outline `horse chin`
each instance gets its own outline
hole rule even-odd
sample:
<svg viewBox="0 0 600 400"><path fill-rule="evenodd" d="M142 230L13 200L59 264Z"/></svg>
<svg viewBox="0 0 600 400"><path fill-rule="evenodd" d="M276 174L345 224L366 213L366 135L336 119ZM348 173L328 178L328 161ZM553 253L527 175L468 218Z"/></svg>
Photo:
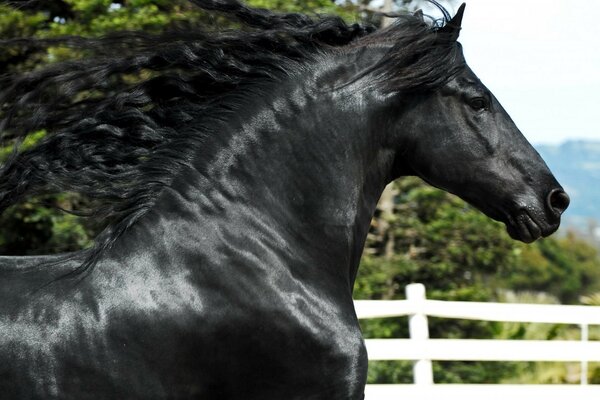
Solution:
<svg viewBox="0 0 600 400"><path fill-rule="evenodd" d="M488 203L483 204L472 201L468 201L473 205L489 217L505 224L507 232L512 239L527 243L531 243L540 238L549 236L557 230L560 224L560 219L555 223L547 222L543 210L539 210L532 207L515 206L507 208L501 207L496 207Z"/></svg>
<svg viewBox="0 0 600 400"><path fill-rule="evenodd" d="M542 236L541 229L537 223L531 218L527 215L520 215L517 220L506 223L507 231L511 238L521 241L525 243L531 243L538 239Z"/></svg>
<svg viewBox="0 0 600 400"><path fill-rule="evenodd" d="M527 243L531 243L540 238L549 236L557 230L559 226L559 223L550 225L543 222L539 221L527 212L525 211L521 211L515 215L506 219L508 219L505 223L507 231L511 238Z"/></svg>

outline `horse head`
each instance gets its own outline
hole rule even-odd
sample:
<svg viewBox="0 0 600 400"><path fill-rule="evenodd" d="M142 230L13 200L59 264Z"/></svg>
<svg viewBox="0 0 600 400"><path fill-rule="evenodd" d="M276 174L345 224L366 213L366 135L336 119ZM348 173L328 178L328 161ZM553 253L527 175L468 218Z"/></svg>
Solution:
<svg viewBox="0 0 600 400"><path fill-rule="evenodd" d="M417 175L432 185L457 195L483 212L488 216L505 224L511 237L528 243L551 234L559 227L561 215L569 205L569 198L538 153L525 138L495 97L465 63L460 45L457 41L464 9L464 3L456 15L441 28L436 31L438 46L446 49L446 61L455 64L449 69L453 71L444 83L432 89L400 95L394 107L402 109L388 125L394 132L391 136L399 147L395 163L395 177L408 174ZM425 68L424 64L415 67Z"/></svg>

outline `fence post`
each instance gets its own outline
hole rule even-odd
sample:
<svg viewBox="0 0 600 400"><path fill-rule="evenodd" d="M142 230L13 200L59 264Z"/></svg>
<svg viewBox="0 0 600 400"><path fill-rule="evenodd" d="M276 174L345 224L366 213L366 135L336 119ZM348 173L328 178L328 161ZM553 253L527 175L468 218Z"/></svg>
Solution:
<svg viewBox="0 0 600 400"><path fill-rule="evenodd" d="M583 385L587 385L588 383L588 361L588 359L581 360L581 373L580 384ZM585 343L586 342L588 342L589 338L589 328L588 324L581 324L581 341Z"/></svg>
<svg viewBox="0 0 600 400"><path fill-rule="evenodd" d="M409 316L409 331L411 340L415 340L415 345L420 346L426 346L429 335L427 315L423 313L424 305L426 298L425 285L417 283L407 285L406 290L406 298L415 306L416 312ZM432 364L431 360L422 359L415 361L413 368L414 383L418 385L430 385L434 383L433 376Z"/></svg>

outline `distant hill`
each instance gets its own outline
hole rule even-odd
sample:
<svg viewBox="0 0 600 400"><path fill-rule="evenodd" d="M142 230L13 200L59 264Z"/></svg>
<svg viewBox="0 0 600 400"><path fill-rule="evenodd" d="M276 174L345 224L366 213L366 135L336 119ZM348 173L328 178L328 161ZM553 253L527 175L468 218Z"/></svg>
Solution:
<svg viewBox="0 0 600 400"><path fill-rule="evenodd" d="M600 141L569 141L559 145L534 145L571 198L571 204L564 216L564 224L584 230L588 228L590 218L600 222Z"/></svg>

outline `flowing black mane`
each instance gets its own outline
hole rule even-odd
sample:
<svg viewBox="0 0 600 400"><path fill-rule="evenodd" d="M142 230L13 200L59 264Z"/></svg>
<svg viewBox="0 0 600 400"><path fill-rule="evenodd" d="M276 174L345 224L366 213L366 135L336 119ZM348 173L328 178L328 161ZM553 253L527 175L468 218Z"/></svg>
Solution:
<svg viewBox="0 0 600 400"><path fill-rule="evenodd" d="M362 47L387 47L388 54L360 75L370 82L392 91L407 92L429 90L442 84L455 72L458 53L452 37L445 38L440 24L425 21L420 15L400 15L395 24L384 30L358 24L348 25L338 17L313 18L298 14L282 14L247 7L235 1L215 0L192 0L202 9L221 13L243 25L239 30L207 32L200 28L172 31L156 35L139 32L121 32L100 38L66 37L47 39L21 38L0 41L0 46L43 49L54 46L64 46L76 49L81 58L53 64L23 74L7 72L0 77L0 136L5 145L15 143L15 150L0 168L0 212L30 196L64 192L78 193L91 200L92 209L73 211L108 221L108 225L96 240L96 246L85 253L87 266L122 233L151 208L162 190L193 157L200 156L203 140L217 122L245 96L255 95L263 83L283 79L308 61L326 52L347 51ZM35 146L18 151L24 139L42 129L46 136Z"/></svg>

